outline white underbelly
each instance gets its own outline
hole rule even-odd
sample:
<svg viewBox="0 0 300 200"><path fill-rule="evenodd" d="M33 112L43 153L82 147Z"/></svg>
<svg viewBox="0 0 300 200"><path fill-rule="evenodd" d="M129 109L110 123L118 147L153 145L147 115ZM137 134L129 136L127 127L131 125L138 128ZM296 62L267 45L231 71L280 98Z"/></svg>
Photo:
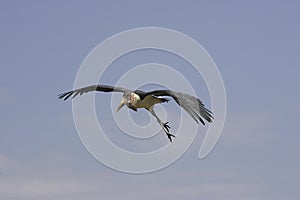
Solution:
<svg viewBox="0 0 300 200"><path fill-rule="evenodd" d="M148 96L146 96L142 101L138 101L136 104L136 108L144 108L148 109L154 105L158 103L162 103L161 102L158 98L156 98L150 95Z"/></svg>

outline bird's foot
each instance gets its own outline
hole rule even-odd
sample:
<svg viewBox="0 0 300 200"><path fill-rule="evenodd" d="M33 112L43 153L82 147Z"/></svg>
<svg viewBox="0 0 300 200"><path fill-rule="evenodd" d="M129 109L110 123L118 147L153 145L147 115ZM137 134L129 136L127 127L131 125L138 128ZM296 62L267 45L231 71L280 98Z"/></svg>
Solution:
<svg viewBox="0 0 300 200"><path fill-rule="evenodd" d="M169 138L170 142L172 142L172 137L176 138L175 137L175 135L174 135L169 132L170 126L167 124L170 122L164 122L166 123L162 123L164 129L166 133L168 138Z"/></svg>
<svg viewBox="0 0 300 200"><path fill-rule="evenodd" d="M164 122L166 123L162 123L163 128L167 131L165 132L169 132L170 126L167 124L170 122Z"/></svg>
<svg viewBox="0 0 300 200"><path fill-rule="evenodd" d="M168 133L166 133L168 138L169 138L170 142L172 142L172 137L176 138L175 137L175 135Z"/></svg>

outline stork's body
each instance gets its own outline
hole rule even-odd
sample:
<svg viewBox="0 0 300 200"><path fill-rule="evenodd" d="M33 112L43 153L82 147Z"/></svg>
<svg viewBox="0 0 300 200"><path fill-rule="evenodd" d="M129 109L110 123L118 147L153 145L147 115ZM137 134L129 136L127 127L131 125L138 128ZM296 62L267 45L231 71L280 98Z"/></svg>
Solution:
<svg viewBox="0 0 300 200"><path fill-rule="evenodd" d="M129 108L135 111L140 108L144 108L150 112L157 120L157 121L163 129L166 134L172 143L172 137L176 137L169 132L170 126L169 128L168 122L162 122L153 109L154 105L161 103L167 102L171 99L161 97L164 96L168 96L173 98L179 106L180 105L197 123L201 122L205 126L204 120L200 117L203 117L206 121L211 122L213 118L211 111L205 108L203 103L197 98L193 96L186 94L176 92L169 90L157 90L146 92L139 90L132 91L124 88L104 85L94 85L74 90L58 95L59 98L65 100L72 96L72 99L79 94L81 95L84 93L92 91L111 92L123 92L123 98L120 103L117 109L117 113L125 104Z"/></svg>
<svg viewBox="0 0 300 200"><path fill-rule="evenodd" d="M118 111L123 105L127 105L130 108L136 111L137 111L138 108L144 108L148 110L156 104L161 103L167 102L170 100L166 98L160 98L150 95L144 96L146 97L141 98L141 95L139 95L139 91L135 91L130 93L129 98L128 98L126 93L125 95L124 93L123 98L117 110Z"/></svg>

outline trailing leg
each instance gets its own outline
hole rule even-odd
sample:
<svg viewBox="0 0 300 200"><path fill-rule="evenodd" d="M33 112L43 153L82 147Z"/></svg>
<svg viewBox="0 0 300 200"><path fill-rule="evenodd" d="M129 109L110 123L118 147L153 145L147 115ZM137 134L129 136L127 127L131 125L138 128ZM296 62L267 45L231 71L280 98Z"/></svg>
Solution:
<svg viewBox="0 0 300 200"><path fill-rule="evenodd" d="M170 126L167 124L170 122L165 122L165 123L161 121L154 111L152 106L149 110L152 115L157 119L157 121L160 125L166 134L170 141L171 143L172 141L172 137L175 137L175 135L174 135L169 132Z"/></svg>

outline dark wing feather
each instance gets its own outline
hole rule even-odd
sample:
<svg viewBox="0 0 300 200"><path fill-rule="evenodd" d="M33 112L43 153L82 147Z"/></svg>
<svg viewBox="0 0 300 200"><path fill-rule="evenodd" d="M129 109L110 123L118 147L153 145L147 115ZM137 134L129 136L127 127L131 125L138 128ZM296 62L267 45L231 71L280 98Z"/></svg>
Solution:
<svg viewBox="0 0 300 200"><path fill-rule="evenodd" d="M179 106L181 106L197 123L201 122L204 126L205 124L204 120L200 117L202 117L209 122L212 122L213 116L212 117L212 112L206 108L205 107L201 100L193 96L187 94L176 92L169 90L154 90L156 91L147 92L146 95L161 96L169 96L173 98Z"/></svg>
<svg viewBox="0 0 300 200"><path fill-rule="evenodd" d="M94 85L86 87L85 87L74 90L60 94L58 96L59 99L67 100L70 97L74 98L75 97L78 95L81 95L85 93L93 91L108 92L121 92L123 93L130 92L130 90L124 88L111 86L105 85Z"/></svg>

